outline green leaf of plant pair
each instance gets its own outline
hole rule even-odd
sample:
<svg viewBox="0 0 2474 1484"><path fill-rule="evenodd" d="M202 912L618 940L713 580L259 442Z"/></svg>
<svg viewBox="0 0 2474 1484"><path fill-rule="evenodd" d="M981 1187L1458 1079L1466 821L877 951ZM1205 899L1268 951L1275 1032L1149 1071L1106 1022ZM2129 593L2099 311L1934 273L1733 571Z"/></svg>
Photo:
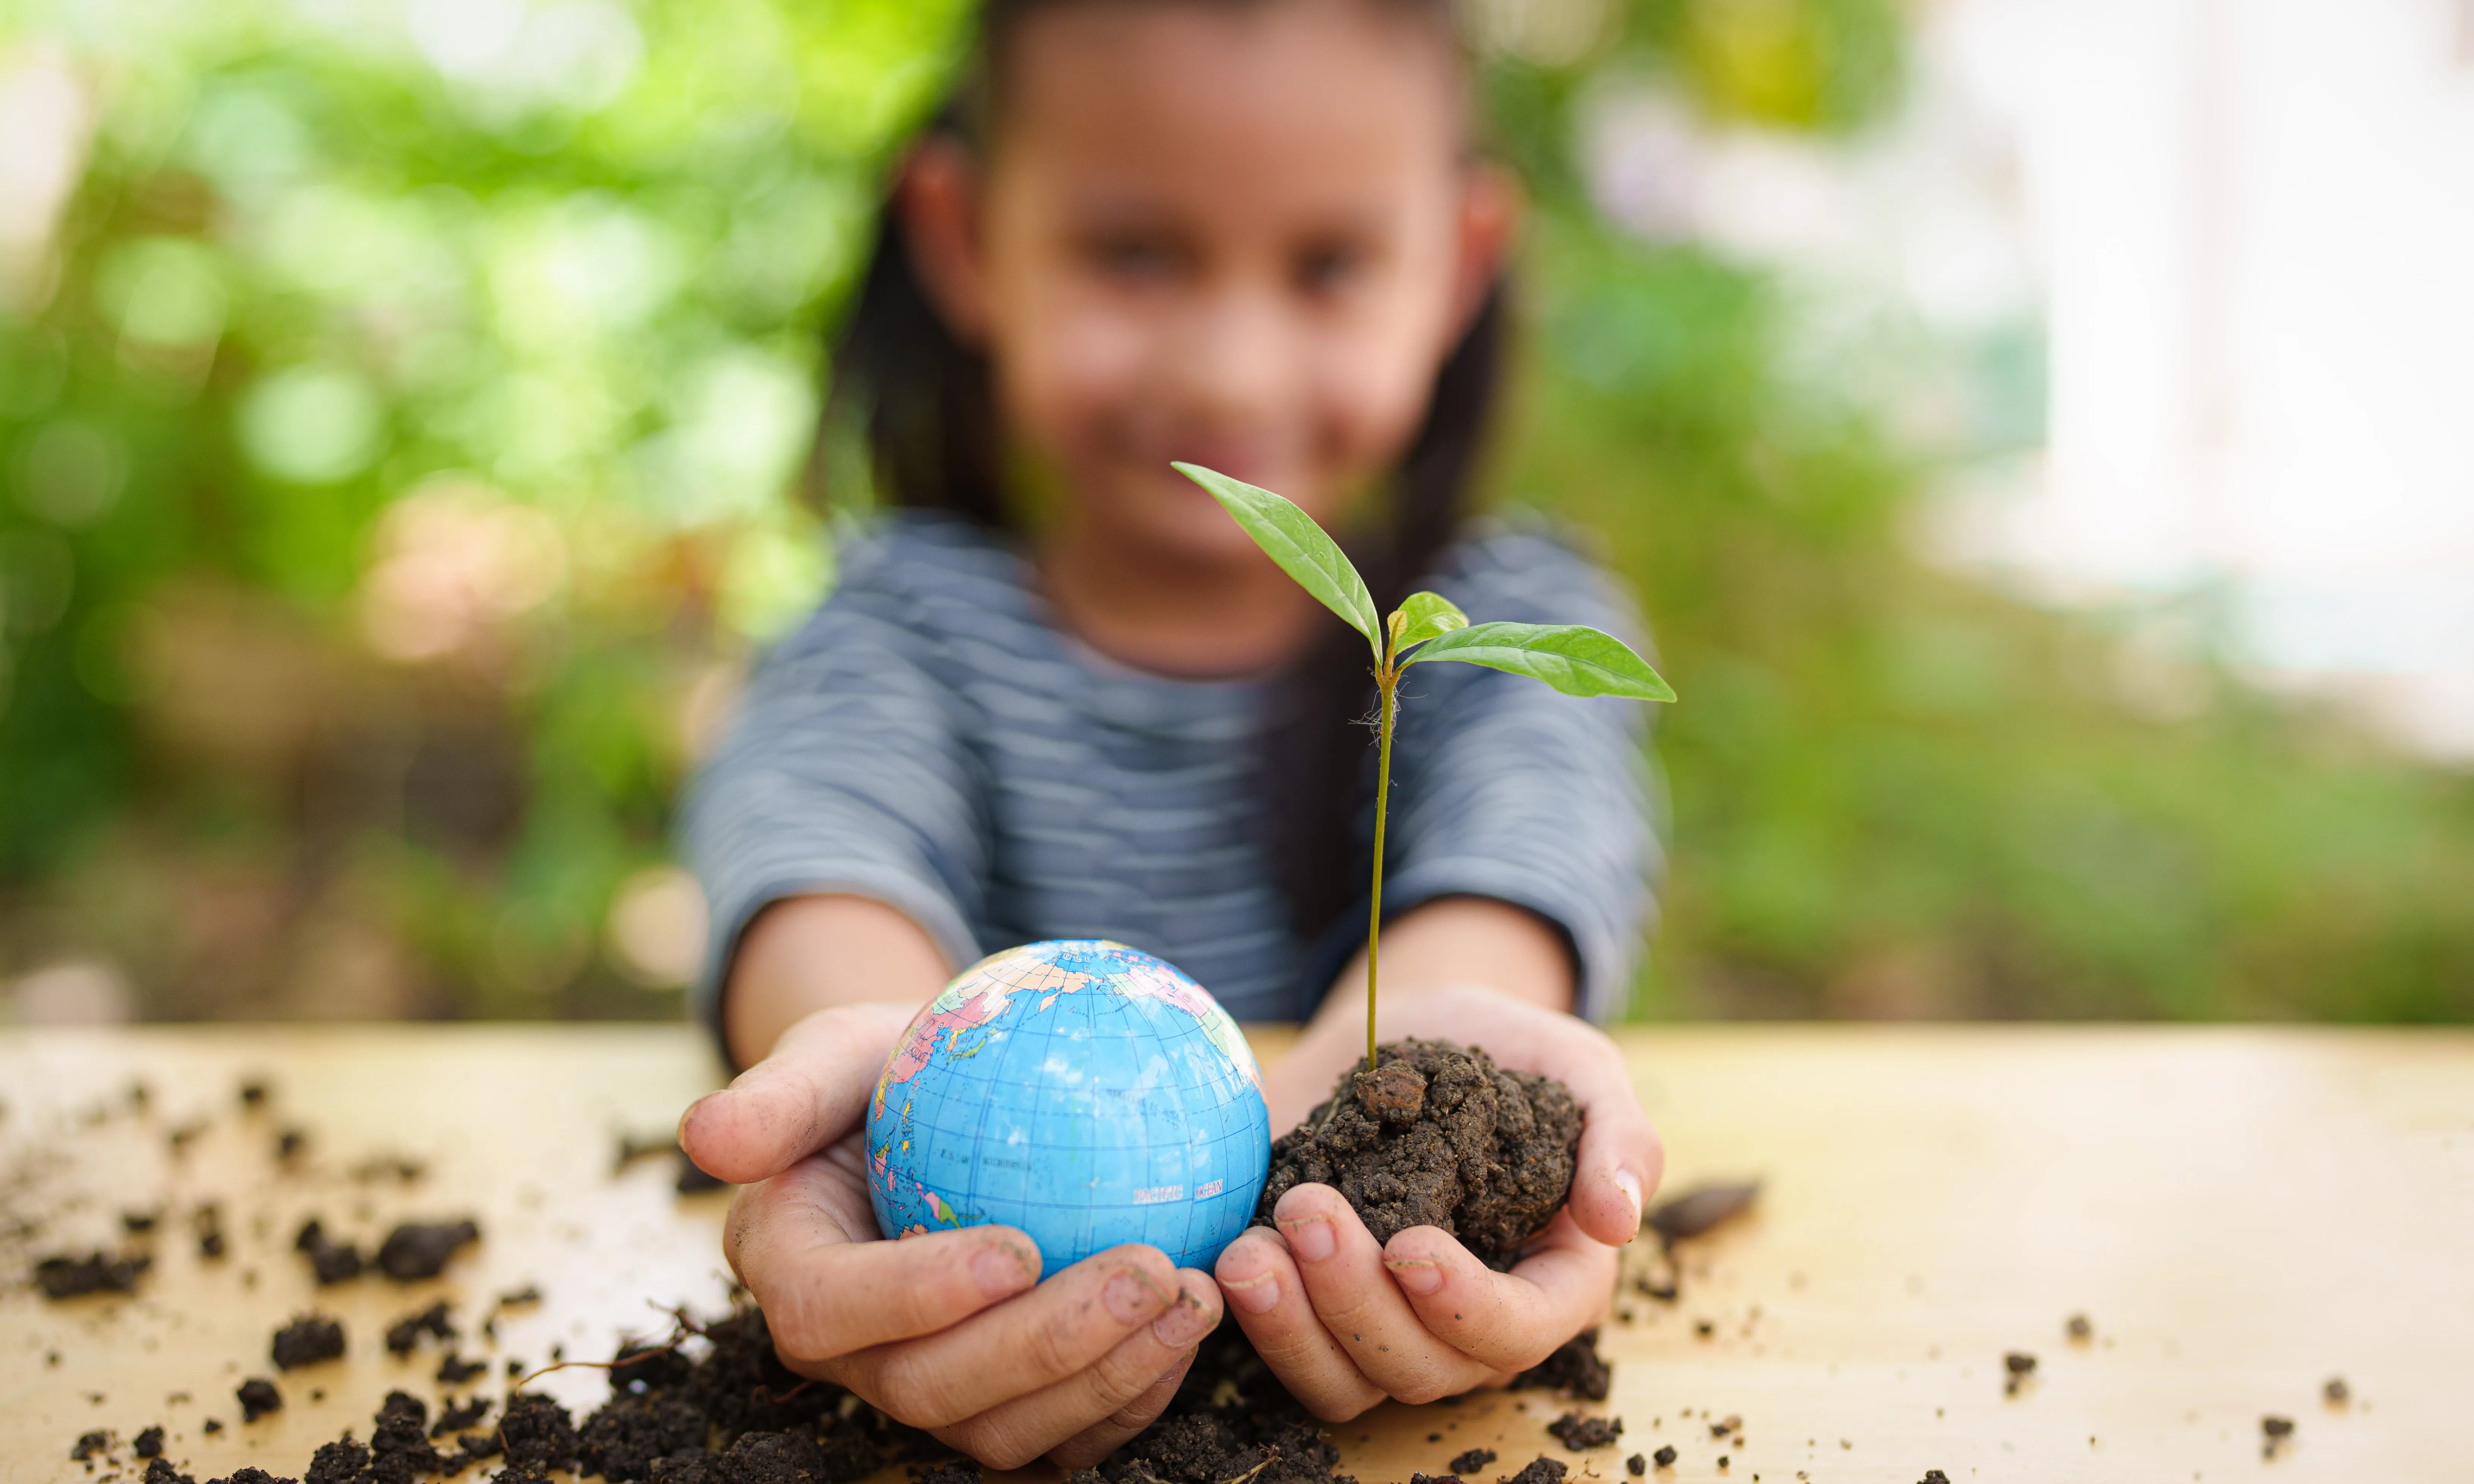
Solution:
<svg viewBox="0 0 2474 1484"><path fill-rule="evenodd" d="M1198 465L1176 462L1171 466L1211 494L1279 567L1310 594L1367 637L1378 665L1384 660L1382 619L1363 579L1339 547L1307 513L1282 497Z"/></svg>
<svg viewBox="0 0 2474 1484"><path fill-rule="evenodd" d="M1540 625L1500 621L1470 625L1457 606L1431 591L1413 594L1385 623L1362 578L1335 542L1303 510L1282 497L1202 467L1180 462L1172 466L1211 494L1291 578L1367 637L1378 667L1452 659L1535 678L1565 693L1580 696L1613 695L1661 701L1674 701L1674 693L1647 663L1613 636L1584 625Z"/></svg>
<svg viewBox="0 0 2474 1484"><path fill-rule="evenodd" d="M1587 625L1540 625L1508 621L1493 621L1457 629L1437 637L1407 657L1403 664L1446 660L1475 664L1537 679L1564 693L1579 696L1610 695L1666 702L1676 700L1674 692L1646 662L1615 637Z"/></svg>

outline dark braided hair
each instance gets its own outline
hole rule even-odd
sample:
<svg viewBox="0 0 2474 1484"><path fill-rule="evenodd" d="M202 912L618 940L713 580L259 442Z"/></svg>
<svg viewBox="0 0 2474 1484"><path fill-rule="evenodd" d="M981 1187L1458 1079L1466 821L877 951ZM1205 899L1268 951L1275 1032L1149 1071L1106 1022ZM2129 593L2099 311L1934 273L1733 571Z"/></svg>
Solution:
<svg viewBox="0 0 2474 1484"><path fill-rule="evenodd" d="M811 474L821 477L833 430L855 426L863 435L877 497L892 507L951 513L997 533L1021 535L1019 513L1004 492L1004 448L985 357L952 333L920 283L898 211L882 211L872 253L858 293L829 343L832 388ZM1371 798L1370 750L1358 720L1372 712L1374 692L1360 635L1325 614L1312 649L1284 674L1260 758L1269 853L1297 935L1309 945L1334 940L1344 913L1359 902L1369 863L1360 826ZM1498 279L1437 373L1426 413L1391 481L1388 521L1349 538L1350 552L1383 612L1391 611L1428 573L1464 523L1506 353L1506 284ZM987 0L982 10L978 63L965 85L927 128L969 143L986 123L992 86L1016 29L1040 11L1091 0ZM1451 7L1443 0L1368 0L1433 17L1448 27ZM1262 0L1173 0L1182 4L1245 4Z"/></svg>

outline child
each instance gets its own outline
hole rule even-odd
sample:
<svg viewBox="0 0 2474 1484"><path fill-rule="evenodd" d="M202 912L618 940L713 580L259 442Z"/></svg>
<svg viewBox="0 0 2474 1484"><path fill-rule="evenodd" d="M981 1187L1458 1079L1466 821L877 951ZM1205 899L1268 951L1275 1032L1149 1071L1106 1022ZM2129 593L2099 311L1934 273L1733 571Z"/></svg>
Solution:
<svg viewBox="0 0 2474 1484"><path fill-rule="evenodd" d="M837 593L759 671L737 729L692 789L685 834L714 907L716 948L704 1007L743 1076L689 1111L681 1137L703 1168L742 1184L725 1242L787 1360L995 1467L1092 1465L1159 1414L1225 1303L1290 1390L1325 1420L1501 1381L1599 1318L1662 1156L1611 1041L1570 1011L1613 1012L1628 979L1654 854L1638 785L1640 707L1577 700L1471 666L1422 669L1397 736L1382 1030L1456 1039L1571 1084L1588 1120L1569 1205L1511 1274L1492 1274L1436 1228L1376 1241L1332 1189L1301 1185L1202 1275L1129 1245L1046 1277L1022 1234L991 1226L879 1242L861 1176L862 1106L894 1035L956 970L994 948L1041 937L1111 937L1167 957L1245 1019L1313 1018L1266 1084L1274 1130L1291 1128L1360 1052L1368 759L1363 645L1280 572L1171 460L1189 459L1281 492L1344 537L1386 605L1428 584L1478 618L1632 626L1601 574L1541 537L1465 526L1462 512L1503 334L1500 276L1516 207L1510 182L1470 157L1467 77L1443 0L989 0L976 89L910 157L834 362L838 405L862 410L881 488L901 513L846 551Z"/></svg>

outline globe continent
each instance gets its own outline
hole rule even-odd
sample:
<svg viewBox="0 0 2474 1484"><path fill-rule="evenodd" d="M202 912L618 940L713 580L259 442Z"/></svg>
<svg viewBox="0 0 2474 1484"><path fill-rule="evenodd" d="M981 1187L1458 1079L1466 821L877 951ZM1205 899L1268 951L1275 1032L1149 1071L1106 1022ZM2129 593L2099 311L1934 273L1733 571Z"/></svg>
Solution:
<svg viewBox="0 0 2474 1484"><path fill-rule="evenodd" d="M1039 1246L1045 1275L1109 1247L1140 1241L1162 1249L1178 1266L1207 1269L1249 1221L1269 1167L1270 1129L1258 1070L1239 1029L1206 990L1164 961L1110 940L1037 941L990 956L960 975L909 1025L889 1057L869 1104L867 1130L870 1195L881 1230L887 1238L982 1224L1016 1226Z"/></svg>

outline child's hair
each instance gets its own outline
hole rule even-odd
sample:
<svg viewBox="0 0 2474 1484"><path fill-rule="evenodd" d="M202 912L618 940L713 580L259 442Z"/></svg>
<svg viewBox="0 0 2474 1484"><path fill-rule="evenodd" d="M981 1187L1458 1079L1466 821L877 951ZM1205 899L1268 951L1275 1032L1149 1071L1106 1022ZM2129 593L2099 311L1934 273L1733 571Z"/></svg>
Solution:
<svg viewBox="0 0 2474 1484"><path fill-rule="evenodd" d="M837 428L863 429L877 499L895 508L949 512L998 533L1020 534L1020 515L1003 492L1004 453L985 358L952 333L919 283L898 211L882 211L870 260L854 301L829 342L832 387L813 470L820 474L828 460L821 439ZM1373 692L1360 637L1334 619L1312 652L1289 671L1262 761L1271 856L1297 932L1311 943L1325 937L1355 899L1365 869L1354 829L1370 790L1365 733L1352 720L1370 713ZM1352 534L1347 545L1383 612L1395 607L1462 529L1500 377L1506 334L1506 285L1499 277L1437 373L1427 409L1395 474L1385 528ZM984 0L976 65L963 88L926 129L971 145L981 129L994 127L996 83L1016 30L1035 12L1095 0ZM1365 0L1451 26L1448 0ZM1273 0L1147 0L1155 4L1235 6Z"/></svg>

